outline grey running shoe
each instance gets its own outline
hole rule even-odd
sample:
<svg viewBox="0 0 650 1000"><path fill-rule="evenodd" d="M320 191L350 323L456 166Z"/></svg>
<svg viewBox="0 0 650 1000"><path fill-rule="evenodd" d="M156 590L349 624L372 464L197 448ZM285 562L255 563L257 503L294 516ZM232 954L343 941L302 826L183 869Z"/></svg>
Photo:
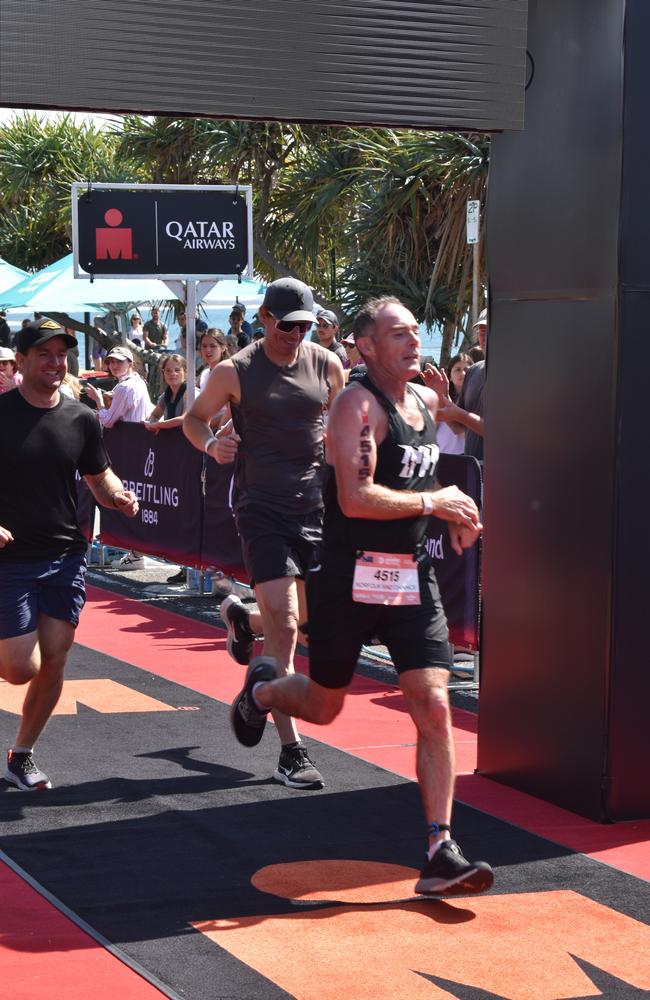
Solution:
<svg viewBox="0 0 650 1000"><path fill-rule="evenodd" d="M49 777L36 766L31 752L20 752L9 750L7 756L7 763L4 778L12 783L21 790L25 791L46 790L52 787Z"/></svg>
<svg viewBox="0 0 650 1000"><path fill-rule="evenodd" d="M480 893L489 889L493 885L494 877L491 867L485 862L469 862L463 855L458 845L452 838L443 842L431 859L427 857L414 891L422 895L449 896Z"/></svg>
<svg viewBox="0 0 650 1000"><path fill-rule="evenodd" d="M292 788L311 790L320 789L324 787L324 779L310 758L305 746L299 745L295 747L283 747L281 751L278 766L274 773L274 779Z"/></svg>
<svg viewBox="0 0 650 1000"><path fill-rule="evenodd" d="M276 679L276 662L274 658L260 656L253 659L250 664L246 676L244 687L232 703L230 713L230 722L235 736L242 745L249 747L257 745L261 740L266 723L269 710L260 710L253 700L252 691L253 687L256 683Z"/></svg>
<svg viewBox="0 0 650 1000"><path fill-rule="evenodd" d="M235 595L229 595L222 602L220 606L220 615L227 629L228 634L227 641L227 650L230 656L241 665L246 665L250 662L253 650L254 636L250 626L250 613L239 598Z"/></svg>

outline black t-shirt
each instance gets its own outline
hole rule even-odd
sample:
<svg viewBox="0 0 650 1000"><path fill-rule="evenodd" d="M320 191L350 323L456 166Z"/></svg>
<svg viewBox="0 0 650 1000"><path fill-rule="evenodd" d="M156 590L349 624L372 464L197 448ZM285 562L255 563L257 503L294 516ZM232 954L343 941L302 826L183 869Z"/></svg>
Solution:
<svg viewBox="0 0 650 1000"><path fill-rule="evenodd" d="M2 472L0 492L0 525L12 531L14 540L0 550L0 563L42 561L85 550L87 543L77 524L76 472L82 475L98 475L110 465L94 411L76 401L62 395L57 406L50 409L38 408L27 403L17 388L0 396L0 468Z"/></svg>

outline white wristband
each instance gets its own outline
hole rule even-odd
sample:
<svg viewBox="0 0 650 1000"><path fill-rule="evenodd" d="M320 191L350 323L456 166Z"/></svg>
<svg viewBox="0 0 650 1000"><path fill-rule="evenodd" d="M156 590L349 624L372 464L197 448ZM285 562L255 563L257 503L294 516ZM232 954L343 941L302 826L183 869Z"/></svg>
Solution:
<svg viewBox="0 0 650 1000"><path fill-rule="evenodd" d="M434 508L434 504L433 499L430 494L424 493L421 494L423 510L422 511L423 515L429 516L433 514Z"/></svg>
<svg viewBox="0 0 650 1000"><path fill-rule="evenodd" d="M218 439L214 436L211 436L205 443L204 448L204 452L207 454L211 445Z"/></svg>

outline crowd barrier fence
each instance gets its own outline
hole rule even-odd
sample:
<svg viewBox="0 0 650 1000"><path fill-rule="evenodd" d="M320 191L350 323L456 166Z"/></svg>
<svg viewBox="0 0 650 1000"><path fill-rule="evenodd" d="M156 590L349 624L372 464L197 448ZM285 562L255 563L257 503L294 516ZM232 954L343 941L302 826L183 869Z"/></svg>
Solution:
<svg viewBox="0 0 650 1000"><path fill-rule="evenodd" d="M191 446L180 428L153 434L140 425L124 422L104 431L106 446L115 472L140 500L140 512L136 518L129 519L110 509L100 509L100 536L102 543L123 549L131 549L197 569L213 567L246 583L247 578L242 559L240 542L231 508L232 466L219 465ZM450 631L450 639L455 646L474 651L479 649L480 602L480 543L458 556L451 548L445 522L431 517L426 546L433 560ZM480 463L466 456L440 455L438 478L442 486L455 484L481 506L482 483ZM79 487L80 523L87 536L91 538L94 513L92 497L82 480Z"/></svg>

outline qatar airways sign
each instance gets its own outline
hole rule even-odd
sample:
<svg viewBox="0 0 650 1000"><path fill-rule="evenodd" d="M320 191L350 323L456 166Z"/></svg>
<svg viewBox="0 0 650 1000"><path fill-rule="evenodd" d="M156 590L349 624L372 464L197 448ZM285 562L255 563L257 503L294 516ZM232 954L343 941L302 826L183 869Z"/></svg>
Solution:
<svg viewBox="0 0 650 1000"><path fill-rule="evenodd" d="M250 187L139 185L99 185L74 183L72 187L74 264L76 277L154 277L166 279L210 279L252 274L252 197Z"/></svg>

